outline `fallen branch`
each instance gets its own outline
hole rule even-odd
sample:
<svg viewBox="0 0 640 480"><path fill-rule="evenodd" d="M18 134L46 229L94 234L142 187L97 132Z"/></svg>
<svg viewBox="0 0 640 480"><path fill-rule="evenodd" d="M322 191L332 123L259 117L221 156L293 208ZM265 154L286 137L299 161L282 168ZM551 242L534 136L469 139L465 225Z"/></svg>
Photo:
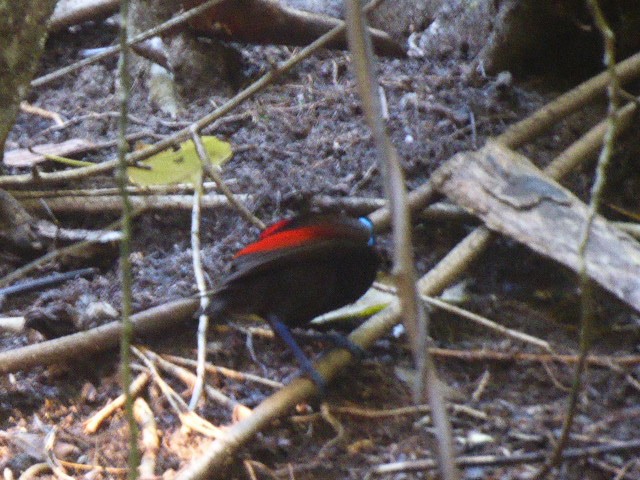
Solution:
<svg viewBox="0 0 640 480"><path fill-rule="evenodd" d="M122 322L118 320L93 329L67 336L11 350L0 352L0 374L29 369L36 366L63 362L76 358L84 358L89 355L118 346L122 329ZM135 335L149 335L169 330L177 327L187 321L191 320L199 305L198 299L182 299L158 306L133 315L131 319Z"/></svg>
<svg viewBox="0 0 640 480"><path fill-rule="evenodd" d="M336 197L319 195L311 198L310 202L311 206L321 210L338 210L345 211L354 216L367 215L377 210L385 207L387 203L385 199L379 198L353 197ZM414 212L413 217L429 221L474 221L476 218L463 209L448 202L436 202L421 210Z"/></svg>
<svg viewBox="0 0 640 480"><path fill-rule="evenodd" d="M342 25L343 21L326 15L318 14L292 8L272 0L245 0L241 2L234 0L225 0L189 22L190 26L202 35L228 41L235 41L259 44L280 44L296 46L305 46L337 26ZM406 57L406 51L386 33L378 29L368 28L374 47L377 54L395 57ZM328 43L324 47L343 49L347 47L344 34L341 34ZM186 8L191 8L203 0L182 0Z"/></svg>
<svg viewBox="0 0 640 480"><path fill-rule="evenodd" d="M82 213L92 215L102 215L108 213L117 214L121 212L123 203L120 197L108 195L104 196L83 197L63 196L47 199L46 204L49 209L57 214ZM132 207L135 211L158 210L180 210L191 211L193 204L193 196L189 195L141 195L129 197ZM232 206L224 195L209 194L202 197L202 208L213 209ZM22 205L29 211L43 213L45 209L40 200L30 199L21 201ZM252 197L246 195L235 195L244 202Z"/></svg>
<svg viewBox="0 0 640 480"><path fill-rule="evenodd" d="M456 458L456 464L461 467L502 466L544 462L548 456L548 452L537 452L535 453L515 454L508 456L485 455L479 456L464 456ZM559 458L563 461L586 458L615 453L630 452L640 450L640 440L635 440L608 445L566 449ZM403 472L413 472L437 469L437 461L430 459L421 460L391 463L377 466L371 470L365 478L375 475L388 475Z"/></svg>
<svg viewBox="0 0 640 480"><path fill-rule="evenodd" d="M581 270L581 249L584 224L591 215L588 207L569 191L547 177L526 158L497 143L490 142L482 150L458 154L451 159L431 177L439 189L453 201L478 216L490 229L506 235L527 246L538 253L551 258L577 272ZM613 226L605 218L595 215L591 226L588 247L585 252L586 274L601 286L640 312L640 246L636 241Z"/></svg>
<svg viewBox="0 0 640 480"><path fill-rule="evenodd" d="M548 363L575 364L578 361L579 355L555 354L540 354L520 352L501 352L488 350L484 349L480 350L456 350L440 348L430 348L431 354L437 357L445 359L454 359L467 362L499 362L520 363L525 362ZM635 366L640 364L640 355L607 356L595 355L589 355L586 359L587 364L604 368L611 368L612 366L625 367Z"/></svg>

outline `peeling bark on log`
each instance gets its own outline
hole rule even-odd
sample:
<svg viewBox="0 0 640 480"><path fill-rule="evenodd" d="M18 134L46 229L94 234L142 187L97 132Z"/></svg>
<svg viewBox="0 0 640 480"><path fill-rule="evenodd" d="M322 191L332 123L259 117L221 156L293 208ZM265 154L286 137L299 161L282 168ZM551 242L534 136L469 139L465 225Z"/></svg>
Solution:
<svg viewBox="0 0 640 480"><path fill-rule="evenodd" d="M579 244L589 208L569 191L546 176L525 157L497 143L489 143L477 152L467 152L456 155L432 177L437 188L454 202L480 218L491 229L509 236L539 253L555 260L575 271L579 270ZM640 243L618 229L601 216L596 216L592 226L586 257L588 275L596 282L635 309L640 312Z"/></svg>

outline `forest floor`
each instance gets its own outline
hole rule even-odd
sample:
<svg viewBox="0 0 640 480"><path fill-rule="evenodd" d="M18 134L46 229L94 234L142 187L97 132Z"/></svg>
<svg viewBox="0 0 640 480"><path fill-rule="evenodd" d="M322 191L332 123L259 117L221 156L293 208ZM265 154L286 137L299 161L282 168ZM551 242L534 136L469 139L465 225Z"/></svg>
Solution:
<svg viewBox="0 0 640 480"><path fill-rule="evenodd" d="M347 53L322 51L240 107L211 133L232 143L236 153L222 171L233 192L251 195L248 207L267 224L304 207L316 196L381 198L383 194L370 134L364 123ZM342 373L329 390L325 401L345 431L335 443L336 431L320 416L290 416L274 424L243 449L229 478L250 478L240 459L260 462L280 478L362 478L377 464L433 457L434 444L431 425L423 410L379 412L412 405L410 390L397 369L411 367L406 338L389 336L377 342L365 358ZM436 309L432 313L432 336L443 352L435 358L441 378L461 395L453 402L470 408L453 410L451 418L458 453L468 455L505 455L549 451L562 425L574 363L498 359L493 353L546 353ZM558 94L534 79L506 85L472 71L464 59L380 59L379 80L389 104L388 128L401 157L410 190L423 184L436 167L457 152L475 149ZM84 433L83 423L121 391L116 350L70 364L36 368L0 377L0 469L10 469L16 476L43 459L42 444L46 431L57 426L57 456L66 461L113 467L126 466L128 432L123 411L116 411L95 434ZM579 305L575 279L564 269L506 240L499 240L480 258L464 280L463 307L549 342L557 353L576 354L578 347ZM116 139L118 100L116 93L116 59L110 59L31 92L28 102L73 121L57 129L49 119L21 112L6 150L80 137L98 143ZM134 312L195 293L190 240L190 210L149 211L136 218L133 242ZM639 366L621 369L591 366L569 445L578 448L636 439L640 436ZM89 306L105 301L119 311L121 297L117 262L113 256L94 277L71 281L52 290L6 298L0 307L2 316L23 316L27 311L69 312L84 319L86 328L111 320L82 316ZM270 339L252 338L257 363L248 351L246 331L212 329L209 362L286 383L298 372L292 357ZM142 393L151 406L162 438L155 472L168 479L211 441L198 433L187 433L155 383ZM234 251L257 236L258 231L228 207L203 212L202 238L204 266L213 284L222 275ZM137 80L131 92L131 132L148 131L164 137L189 124L225 101L224 97L203 98L185 105L175 122L149 105L144 81ZM632 354L638 343L638 317L603 294L598 296L602 326L593 351L601 355ZM472 221L415 222L414 239L419 274L424 274L475 226ZM77 61L79 49L103 46L113 42L117 33L109 26L96 24L53 36L48 43L40 74ZM602 104L580 113L521 151L543 166L603 115ZM626 467L626 478L640 478L640 466L632 452L599 457L587 457L562 464L563 478L613 478ZM196 346L194 327L165 334L163 339L143 341L153 351L195 359ZM270 387L219 377L213 380L223 393L252 408L273 391ZM80 203L75 211L56 218L65 227L101 229L118 218L114 213L87 213ZM467 468L465 478L529 478L537 466L531 462L509 466ZM245 50L246 71L265 72L274 61L292 55L290 48L262 47ZM196 411L215 425L231 423L228 409L203 400ZM0 351L43 340L37 331L0 336ZM565 182L584 200L591 181L591 170L574 174ZM111 175L65 185L73 189L115 185ZM82 471L67 467L70 476L124 478L120 472ZM114 147L96 151L83 158L95 162L114 158ZM430 472L377 475L381 478L431 478ZM168 374L165 378L188 402L189 389ZM384 233L378 240L388 269L390 240ZM0 277L19 264L0 257ZM314 342L305 347L314 358L322 354L323 346ZM64 269L59 265L50 265L37 275ZM454 354L477 351L473 359ZM320 411L314 403L301 413ZM268 479L265 468L255 475Z"/></svg>

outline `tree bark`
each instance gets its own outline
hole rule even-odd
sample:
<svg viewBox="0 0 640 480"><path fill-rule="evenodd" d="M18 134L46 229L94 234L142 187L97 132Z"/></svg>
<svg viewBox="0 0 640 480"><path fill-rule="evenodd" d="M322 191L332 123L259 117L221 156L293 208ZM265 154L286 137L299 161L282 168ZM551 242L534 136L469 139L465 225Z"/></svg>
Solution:
<svg viewBox="0 0 640 480"><path fill-rule="evenodd" d="M24 99L29 89L29 83L33 76L38 65L40 57L43 51L47 35L47 22L52 13L57 0L23 0L19 1L5 0L0 0L0 29L3 33L0 37L0 161L2 160L6 139L15 121L19 108L20 101Z"/></svg>

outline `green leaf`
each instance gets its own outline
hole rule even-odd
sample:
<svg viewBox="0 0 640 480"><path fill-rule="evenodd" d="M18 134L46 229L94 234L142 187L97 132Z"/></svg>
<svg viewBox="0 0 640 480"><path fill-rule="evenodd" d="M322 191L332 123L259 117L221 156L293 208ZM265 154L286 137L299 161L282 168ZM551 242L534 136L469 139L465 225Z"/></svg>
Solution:
<svg viewBox="0 0 640 480"><path fill-rule="evenodd" d="M314 324L320 324L332 322L347 322L353 320L365 319L377 313L387 307L394 299L394 295L371 288L355 303L344 307L316 318L311 322Z"/></svg>
<svg viewBox="0 0 640 480"><path fill-rule="evenodd" d="M176 150L165 150L141 162L142 167L134 166L128 167L127 171L130 182L141 186L162 185L180 183L190 183L195 184L199 182L202 170L200 161L194 143L190 140L180 144L180 148ZM212 136L203 136L202 141L211 159L213 165L219 166L231 158L233 154L231 145Z"/></svg>

